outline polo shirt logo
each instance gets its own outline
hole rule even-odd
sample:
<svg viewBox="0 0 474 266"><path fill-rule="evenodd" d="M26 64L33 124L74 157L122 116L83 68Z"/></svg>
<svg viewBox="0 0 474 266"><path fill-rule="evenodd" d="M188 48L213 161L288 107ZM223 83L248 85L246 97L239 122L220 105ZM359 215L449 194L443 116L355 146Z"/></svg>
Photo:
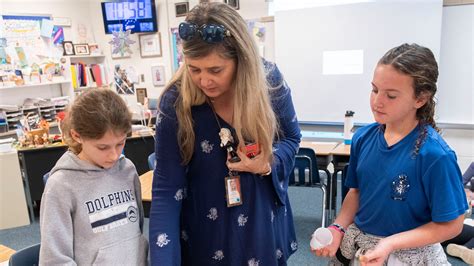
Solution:
<svg viewBox="0 0 474 266"><path fill-rule="evenodd" d="M403 201L405 200L407 196L407 192L409 191L410 186L408 178L405 174L400 174L392 180L391 187L391 198L394 200L399 200Z"/></svg>

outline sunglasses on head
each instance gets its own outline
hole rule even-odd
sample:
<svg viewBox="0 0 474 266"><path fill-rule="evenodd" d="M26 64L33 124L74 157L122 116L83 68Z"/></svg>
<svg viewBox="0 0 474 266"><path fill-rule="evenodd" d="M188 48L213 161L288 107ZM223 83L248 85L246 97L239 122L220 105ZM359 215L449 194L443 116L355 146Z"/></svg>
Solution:
<svg viewBox="0 0 474 266"><path fill-rule="evenodd" d="M212 24L204 24L199 27L194 23L190 22L182 22L179 26L178 30L180 38L186 41L192 40L194 38L199 34L203 41L213 44L215 43L219 43L223 41L225 37L231 36L230 32L222 25Z"/></svg>

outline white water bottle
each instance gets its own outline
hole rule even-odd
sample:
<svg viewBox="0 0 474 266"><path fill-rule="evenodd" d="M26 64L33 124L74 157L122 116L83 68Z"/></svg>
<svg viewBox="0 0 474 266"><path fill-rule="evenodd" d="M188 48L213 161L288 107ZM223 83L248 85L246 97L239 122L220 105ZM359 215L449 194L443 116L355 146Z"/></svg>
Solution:
<svg viewBox="0 0 474 266"><path fill-rule="evenodd" d="M352 136L352 130L354 126L353 115L354 117L354 112L349 110L345 112L344 127L344 143L345 145L349 145L351 144Z"/></svg>

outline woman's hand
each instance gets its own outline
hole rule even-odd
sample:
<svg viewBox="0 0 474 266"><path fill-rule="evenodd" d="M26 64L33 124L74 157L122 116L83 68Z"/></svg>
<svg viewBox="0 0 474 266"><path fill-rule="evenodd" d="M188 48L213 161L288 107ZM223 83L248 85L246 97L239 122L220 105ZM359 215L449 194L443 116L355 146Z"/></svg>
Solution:
<svg viewBox="0 0 474 266"><path fill-rule="evenodd" d="M267 158L261 153L251 159L244 153L239 149L237 149L237 154L242 161L234 163L229 162L230 157L228 154L227 166L231 171L248 172L256 174L262 174L267 173L271 170L271 166Z"/></svg>
<svg viewBox="0 0 474 266"><path fill-rule="evenodd" d="M340 232L333 228L329 227L328 229L332 232L333 240L331 244L327 246L323 247L319 249L311 249L311 252L317 256L326 257L334 257L336 253L339 248L342 241L344 235Z"/></svg>
<svg viewBox="0 0 474 266"><path fill-rule="evenodd" d="M386 239L381 239L377 245L372 249L368 250L364 255L360 256L359 260L362 266L376 266L383 265L385 261L393 250L393 249L388 240Z"/></svg>

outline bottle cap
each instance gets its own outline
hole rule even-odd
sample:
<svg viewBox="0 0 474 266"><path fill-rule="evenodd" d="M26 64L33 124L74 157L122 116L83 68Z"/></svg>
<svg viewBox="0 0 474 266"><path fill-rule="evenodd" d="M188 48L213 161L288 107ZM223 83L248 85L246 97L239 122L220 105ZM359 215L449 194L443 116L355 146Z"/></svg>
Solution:
<svg viewBox="0 0 474 266"><path fill-rule="evenodd" d="M348 110L347 110L345 114L345 117L349 117L354 115L356 113L354 111Z"/></svg>

